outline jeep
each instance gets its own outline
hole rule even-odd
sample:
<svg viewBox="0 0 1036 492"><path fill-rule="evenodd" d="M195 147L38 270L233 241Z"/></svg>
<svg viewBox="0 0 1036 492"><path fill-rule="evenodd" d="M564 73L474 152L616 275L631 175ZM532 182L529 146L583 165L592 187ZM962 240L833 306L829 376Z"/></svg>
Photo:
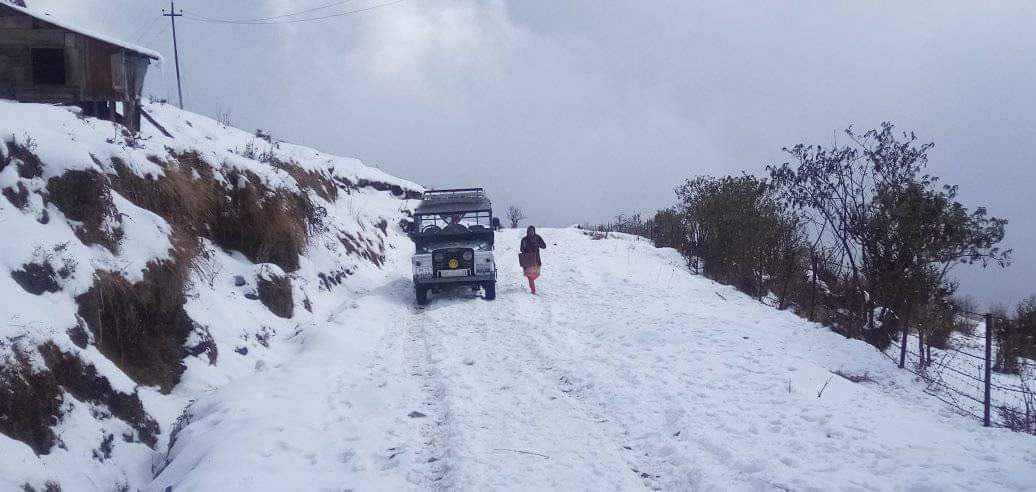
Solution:
<svg viewBox="0 0 1036 492"><path fill-rule="evenodd" d="M408 225L409 236L414 243L416 251L412 258L413 278L418 306L427 304L429 292L450 286L470 286L473 290L483 289L486 301L495 299L497 274L494 255L494 232L500 225L499 219L493 216L491 202L482 188L428 190L423 195L422 200L414 212L413 220Z"/></svg>

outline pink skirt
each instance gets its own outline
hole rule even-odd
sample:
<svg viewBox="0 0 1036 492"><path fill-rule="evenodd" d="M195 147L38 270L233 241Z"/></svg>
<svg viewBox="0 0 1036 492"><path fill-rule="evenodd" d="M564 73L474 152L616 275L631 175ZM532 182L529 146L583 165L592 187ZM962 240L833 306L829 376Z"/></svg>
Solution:
<svg viewBox="0 0 1036 492"><path fill-rule="evenodd" d="M529 278L534 280L540 276L541 266L532 266L524 268L524 275Z"/></svg>

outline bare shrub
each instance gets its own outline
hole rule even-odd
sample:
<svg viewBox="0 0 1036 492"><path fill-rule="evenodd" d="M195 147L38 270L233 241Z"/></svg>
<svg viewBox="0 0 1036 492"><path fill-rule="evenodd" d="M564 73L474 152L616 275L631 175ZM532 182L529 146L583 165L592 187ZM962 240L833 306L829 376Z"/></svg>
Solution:
<svg viewBox="0 0 1036 492"><path fill-rule="evenodd" d="M229 127L232 126L232 111L228 108L223 108L217 105L217 117L216 119L219 124L225 127Z"/></svg>
<svg viewBox="0 0 1036 492"><path fill-rule="evenodd" d="M506 211L507 218L510 222L512 228L517 228L521 221L527 218L523 210L515 206L509 206Z"/></svg>

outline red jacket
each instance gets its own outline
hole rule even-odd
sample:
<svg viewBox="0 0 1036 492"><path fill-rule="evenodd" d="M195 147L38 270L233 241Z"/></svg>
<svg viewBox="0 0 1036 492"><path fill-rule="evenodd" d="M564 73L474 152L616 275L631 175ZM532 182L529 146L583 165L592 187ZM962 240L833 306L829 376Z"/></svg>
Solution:
<svg viewBox="0 0 1036 492"><path fill-rule="evenodd" d="M534 259L533 264L527 266L542 266L539 249L545 249L546 245L542 237L537 234L537 235L523 237L520 247L521 253L530 254Z"/></svg>

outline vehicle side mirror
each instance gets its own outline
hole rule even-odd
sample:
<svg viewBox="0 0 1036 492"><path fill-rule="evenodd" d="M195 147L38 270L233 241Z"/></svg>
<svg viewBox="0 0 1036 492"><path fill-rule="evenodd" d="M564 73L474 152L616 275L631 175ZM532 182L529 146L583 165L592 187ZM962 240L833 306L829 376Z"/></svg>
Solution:
<svg viewBox="0 0 1036 492"><path fill-rule="evenodd" d="M491 222L494 229L501 229L502 227L501 222L499 218L494 217Z"/></svg>

